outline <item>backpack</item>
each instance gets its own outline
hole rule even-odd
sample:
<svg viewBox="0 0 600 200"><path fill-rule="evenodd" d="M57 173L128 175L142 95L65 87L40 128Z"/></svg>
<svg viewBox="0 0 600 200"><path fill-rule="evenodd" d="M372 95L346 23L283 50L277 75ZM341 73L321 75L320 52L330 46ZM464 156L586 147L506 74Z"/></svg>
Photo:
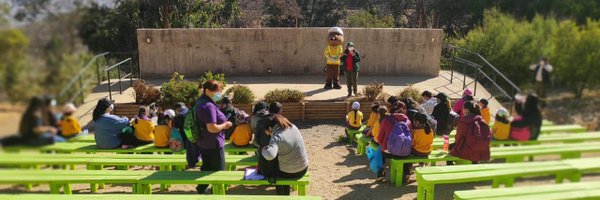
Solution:
<svg viewBox="0 0 600 200"><path fill-rule="evenodd" d="M456 126L458 122L459 116L460 118L459 114L453 111L449 111L448 115L447 116L447 122L446 127L448 131L453 131Z"/></svg>
<svg viewBox="0 0 600 200"><path fill-rule="evenodd" d="M183 128L186 136L191 143L196 143L200 138L201 140L201 135L203 131L206 127L204 125L200 126L199 125L197 119L196 113L197 109L197 106L208 101L201 99L199 99L193 107L185 116Z"/></svg>
<svg viewBox="0 0 600 200"><path fill-rule="evenodd" d="M412 138L410 129L408 125L405 121L397 121L394 125L388 140L388 150L391 155L398 156L407 156L411 154L412 148Z"/></svg>
<svg viewBox="0 0 600 200"><path fill-rule="evenodd" d="M177 128L173 128L171 132L170 137L168 142L170 149L174 152L178 152L182 150L184 145L183 144L183 139L178 129Z"/></svg>
<svg viewBox="0 0 600 200"><path fill-rule="evenodd" d="M384 168L382 152L380 147L376 145L371 145L367 146L366 152L367 158L368 156L370 170L375 173L379 173Z"/></svg>

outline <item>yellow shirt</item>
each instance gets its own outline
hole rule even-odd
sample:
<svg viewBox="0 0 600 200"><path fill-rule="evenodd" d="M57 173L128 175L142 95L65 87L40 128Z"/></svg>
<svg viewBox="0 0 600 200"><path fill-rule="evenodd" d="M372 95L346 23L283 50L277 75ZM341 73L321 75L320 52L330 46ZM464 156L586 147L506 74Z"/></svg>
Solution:
<svg viewBox="0 0 600 200"><path fill-rule="evenodd" d="M372 129L371 130L371 135L372 135L374 140L378 143L379 143L378 138L378 136L380 128L379 116L378 114L378 119L374 124Z"/></svg>
<svg viewBox="0 0 600 200"><path fill-rule="evenodd" d="M247 124L238 124L231 136L231 141L237 146L245 146L249 144L252 139L252 133L251 128L249 123L245 123Z"/></svg>
<svg viewBox="0 0 600 200"><path fill-rule="evenodd" d="M375 123L375 122L379 120L379 116L376 112L372 112L369 116L369 118L367 122L367 127L372 128Z"/></svg>
<svg viewBox="0 0 600 200"><path fill-rule="evenodd" d="M166 147L168 146L168 142L170 138L171 131L171 127L170 127L167 125L157 125L154 130L154 145L157 147Z"/></svg>
<svg viewBox="0 0 600 200"><path fill-rule="evenodd" d="M510 130L510 123L505 123L497 121L494 124L493 128L492 126L492 132L494 139L499 140L506 140L509 138Z"/></svg>
<svg viewBox="0 0 600 200"><path fill-rule="evenodd" d="M362 126L363 114L361 111L353 111L355 110L348 112L347 119L348 123L351 127L358 128ZM356 116L355 118L355 114L356 112Z"/></svg>
<svg viewBox="0 0 600 200"><path fill-rule="evenodd" d="M413 142L413 146L412 148L417 151L424 154L430 153L432 150L432 145L434 137L435 134L432 132L428 134L426 134L425 129L414 129L412 130Z"/></svg>
<svg viewBox="0 0 600 200"><path fill-rule="evenodd" d="M490 124L491 117L490 115L490 111L489 107L487 108L483 108L479 111L481 111L481 115L483 118L487 123L488 124Z"/></svg>
<svg viewBox="0 0 600 200"><path fill-rule="evenodd" d="M80 124L76 118L72 116L66 116L61 120L60 125L61 131L63 136L68 137L76 135L82 132L82 130Z"/></svg>
<svg viewBox="0 0 600 200"><path fill-rule="evenodd" d="M327 45L326 49L325 50L325 57L327 60L327 65L341 65L341 60L340 60L343 53L343 49L342 45L330 46L332 45Z"/></svg>
<svg viewBox="0 0 600 200"><path fill-rule="evenodd" d="M135 130L135 134L136 138L143 141L150 142L154 140L154 126L153 121L149 120L138 119L136 124L135 122L135 118L131 123Z"/></svg>

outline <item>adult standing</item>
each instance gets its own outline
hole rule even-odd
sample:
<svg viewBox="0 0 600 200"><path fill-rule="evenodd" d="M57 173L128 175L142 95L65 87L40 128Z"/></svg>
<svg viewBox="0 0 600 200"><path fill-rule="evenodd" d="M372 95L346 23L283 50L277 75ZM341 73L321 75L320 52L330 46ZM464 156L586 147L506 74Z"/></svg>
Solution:
<svg viewBox="0 0 600 200"><path fill-rule="evenodd" d="M360 65L359 63L361 58L360 57L359 51L355 49L353 42L348 42L344 51L344 53L341 58L342 66L342 70L346 71L346 81L348 89L348 97L352 97L352 92L354 92L354 95L358 95L357 82L358 74L360 70Z"/></svg>
<svg viewBox="0 0 600 200"><path fill-rule="evenodd" d="M115 115L110 114L114 108L113 102L105 98L98 101L96 106L93 111L93 120L95 124L95 133L94 135L96 143L97 148L104 149L110 149L120 147L123 145L132 145L123 143L124 136L122 133L122 129L130 125L129 121L127 117L119 117ZM133 134L125 141L132 141Z"/></svg>
<svg viewBox="0 0 600 200"><path fill-rule="evenodd" d="M261 151L261 155L267 160L272 160L278 157L278 162L279 168L277 174L277 178L300 178L304 176L308 169L308 155L307 155L304 143L303 138L298 128L282 115L276 114L274 117L275 125L271 134L271 139L269 145L262 148ZM276 185L277 194L282 195L290 195L290 185Z"/></svg>
<svg viewBox="0 0 600 200"><path fill-rule="evenodd" d="M436 95L437 104L434 108L432 114L431 114L437 122L437 130L436 134L441 135L449 135L450 131L448 127L448 116L451 110L450 102L447 95L445 93L441 92Z"/></svg>
<svg viewBox="0 0 600 200"><path fill-rule="evenodd" d="M225 157L224 150L225 138L224 131L232 127L232 123L228 121L226 116L220 111L215 102L219 101L222 97L222 86L217 80L207 80L202 85L203 93L199 99L196 102L195 110L192 111L196 113L198 126L205 126L205 127L200 134L200 138L196 142L197 154L201 156L202 162L201 171L216 171L225 170ZM203 184L196 187L198 194L204 194L208 186L209 185ZM191 165L188 159L188 165Z"/></svg>
<svg viewBox="0 0 600 200"><path fill-rule="evenodd" d="M546 57L541 57L538 64L532 65L530 66L530 70L534 71L533 77L533 81L535 85L537 95L538 95L542 98L546 98L545 90L545 86L550 83L550 74L553 70L553 66L549 64Z"/></svg>

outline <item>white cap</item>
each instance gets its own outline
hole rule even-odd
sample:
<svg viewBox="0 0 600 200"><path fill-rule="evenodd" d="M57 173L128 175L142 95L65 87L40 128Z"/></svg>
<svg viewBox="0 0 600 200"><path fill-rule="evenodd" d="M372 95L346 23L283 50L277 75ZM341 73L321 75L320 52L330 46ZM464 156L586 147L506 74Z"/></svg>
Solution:
<svg viewBox="0 0 600 200"><path fill-rule="evenodd" d="M328 34L331 33L338 33L343 36L344 35L342 29L339 27L333 27L328 30Z"/></svg>
<svg viewBox="0 0 600 200"><path fill-rule="evenodd" d="M167 109L169 110L165 110L164 113L165 116L169 116L170 118L174 118L175 116L175 111L171 109Z"/></svg>
<svg viewBox="0 0 600 200"><path fill-rule="evenodd" d="M76 108L74 104L72 103L68 103L64 105L63 110L64 113L74 113L76 110Z"/></svg>
<svg viewBox="0 0 600 200"><path fill-rule="evenodd" d="M359 110L360 108L360 103L358 102L353 102L351 107L352 107L353 110Z"/></svg>

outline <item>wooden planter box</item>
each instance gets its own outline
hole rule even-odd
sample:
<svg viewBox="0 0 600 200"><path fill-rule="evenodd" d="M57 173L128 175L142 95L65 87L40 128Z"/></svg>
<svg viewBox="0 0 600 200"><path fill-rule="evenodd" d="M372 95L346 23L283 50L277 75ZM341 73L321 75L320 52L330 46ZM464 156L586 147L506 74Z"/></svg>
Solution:
<svg viewBox="0 0 600 200"><path fill-rule="evenodd" d="M124 116L130 118L138 114L138 112L140 105L133 103L115 103L114 106L113 114L119 116Z"/></svg>

